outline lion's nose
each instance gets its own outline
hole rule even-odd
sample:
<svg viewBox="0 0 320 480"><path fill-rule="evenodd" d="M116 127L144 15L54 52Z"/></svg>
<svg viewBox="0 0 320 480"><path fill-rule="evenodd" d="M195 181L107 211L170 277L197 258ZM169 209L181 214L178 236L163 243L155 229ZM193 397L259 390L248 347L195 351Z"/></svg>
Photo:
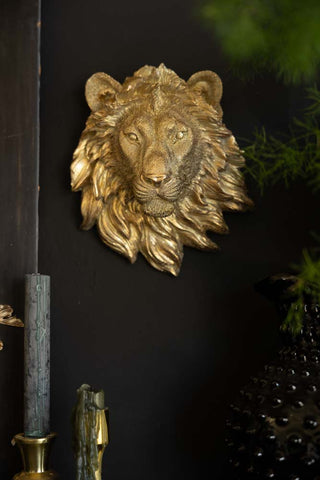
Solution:
<svg viewBox="0 0 320 480"><path fill-rule="evenodd" d="M158 187L167 179L167 175L163 174L155 174L149 173L151 174L145 173L142 176L144 181L148 183L152 184L157 187Z"/></svg>

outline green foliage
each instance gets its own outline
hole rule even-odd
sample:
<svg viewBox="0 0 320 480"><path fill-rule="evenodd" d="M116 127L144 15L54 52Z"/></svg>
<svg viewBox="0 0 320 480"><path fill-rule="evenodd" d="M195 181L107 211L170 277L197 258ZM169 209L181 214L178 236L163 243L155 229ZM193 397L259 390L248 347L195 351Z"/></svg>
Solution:
<svg viewBox="0 0 320 480"><path fill-rule="evenodd" d="M268 70L274 72L287 83L297 84L315 79L320 65L320 0L253 0L246 2L239 0L203 0L201 11L202 17L213 30L216 36L221 41L222 49L238 72L251 76L259 71ZM307 181L314 190L320 190L320 92L316 88L307 90L310 104L301 119L294 119L287 135L268 135L264 128L255 131L253 142L243 149L247 160L246 173L257 182L262 193L267 186L283 183L288 187L294 180L301 179ZM302 311L306 297L316 303L320 303L320 257L304 249L302 263L294 267L298 279L288 294L294 298L282 327L295 335L301 331L303 315Z"/></svg>
<svg viewBox="0 0 320 480"><path fill-rule="evenodd" d="M295 300L291 304L286 318L282 325L282 329L289 332L294 335L297 335L302 329L303 311L306 295L314 304L320 304L320 257L313 254L307 250L303 250L303 258L301 264L294 266L294 269L297 273L298 282L291 288L289 294L294 296Z"/></svg>
<svg viewBox="0 0 320 480"><path fill-rule="evenodd" d="M272 186L281 182L288 186L293 181L299 178L307 181L315 191L320 190L320 91L316 88L309 88L307 94L310 104L304 113L303 119L294 119L289 135L276 137L266 134L265 128L255 132L255 141L244 149L244 153L247 160L246 173L257 182L262 193L267 186ZM301 264L293 266L297 276L297 281L288 292L289 299L293 298L286 318L281 328L295 336L301 331L303 318L303 310L306 298L311 301L320 305L320 257L316 249L312 252L304 250Z"/></svg>
<svg viewBox="0 0 320 480"><path fill-rule="evenodd" d="M266 69L273 71L287 83L297 84L303 81L309 81L315 78L320 62L320 2L316 0L257 0L244 1L238 0L204 0L200 12L201 16L220 40L224 52L229 58L234 67L242 71L252 73Z"/></svg>
<svg viewBox="0 0 320 480"><path fill-rule="evenodd" d="M289 135L280 135L277 137L267 134L264 128L255 131L253 143L244 148L244 154L247 160L246 173L256 181L262 194L266 186L272 186L278 183L284 183L287 187L291 183L299 178L307 181L315 191L320 189L320 95L318 88L311 88L307 90L307 95L311 102L304 115L301 119L294 119Z"/></svg>

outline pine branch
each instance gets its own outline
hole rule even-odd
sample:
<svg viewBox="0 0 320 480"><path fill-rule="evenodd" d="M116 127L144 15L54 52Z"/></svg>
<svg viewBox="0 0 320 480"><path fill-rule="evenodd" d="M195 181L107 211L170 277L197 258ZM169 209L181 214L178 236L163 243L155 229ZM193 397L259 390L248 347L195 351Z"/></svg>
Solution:
<svg viewBox="0 0 320 480"><path fill-rule="evenodd" d="M288 135L279 135L276 137L268 134L264 128L254 131L254 141L244 148L244 153L247 160L247 164L245 172L255 180L258 184L261 193L262 195L266 187L280 183L284 183L287 188L290 184L299 179L306 180L314 192L320 189L320 127L319 123L320 113L320 92L315 88L310 89L306 92L311 102L301 119L294 118Z"/></svg>

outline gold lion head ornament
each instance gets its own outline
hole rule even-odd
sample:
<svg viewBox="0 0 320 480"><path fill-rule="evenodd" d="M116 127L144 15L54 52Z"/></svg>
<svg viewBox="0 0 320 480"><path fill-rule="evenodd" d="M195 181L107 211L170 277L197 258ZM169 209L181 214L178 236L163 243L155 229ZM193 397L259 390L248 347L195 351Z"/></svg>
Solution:
<svg viewBox="0 0 320 480"><path fill-rule="evenodd" d="M216 249L217 245L206 235L207 231L224 234L228 231L222 211L242 211L253 204L246 194L245 184L240 169L244 164L244 159L232 133L223 124L220 103L222 92L222 82L216 73L209 71L196 72L187 82L162 64L158 67L144 66L121 84L105 73L95 73L86 83L85 95L91 112L74 155L71 167L72 191L82 191L81 209L83 218L82 229L91 229L96 223L101 239L106 245L125 256L133 263L140 251L151 265L157 269L178 275L183 257L183 245L204 249Z"/></svg>

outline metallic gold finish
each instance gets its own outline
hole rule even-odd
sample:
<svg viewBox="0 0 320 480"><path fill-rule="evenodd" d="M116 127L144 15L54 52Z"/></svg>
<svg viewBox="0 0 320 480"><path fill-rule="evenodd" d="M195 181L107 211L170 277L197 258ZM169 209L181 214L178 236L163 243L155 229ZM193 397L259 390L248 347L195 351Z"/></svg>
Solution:
<svg viewBox="0 0 320 480"><path fill-rule="evenodd" d="M102 460L105 449L109 442L108 426L106 416L106 410L104 407L104 393L102 390L98 391L93 391L89 385L83 384L77 391L77 401L73 413L73 444L76 463L76 480L101 480L102 470Z"/></svg>
<svg viewBox="0 0 320 480"><path fill-rule="evenodd" d="M17 327L23 327L24 325L22 321L16 317L12 316L13 310L9 305L0 305L0 324Z"/></svg>
<svg viewBox="0 0 320 480"><path fill-rule="evenodd" d="M108 429L105 410L99 410L97 413L96 425L97 433L98 460L98 468L95 472L95 480L101 480L102 476L102 463L104 451L107 446L109 442L109 438Z"/></svg>
<svg viewBox="0 0 320 480"><path fill-rule="evenodd" d="M195 72L187 82L161 64L158 68L150 66L144 66L121 84L105 73L95 73L86 83L86 99L92 111L74 154L71 170L72 191L82 190L82 229L90 229L96 223L102 241L108 246L127 257L133 263L140 251L154 268L177 275L181 266L184 245L205 249L216 249L217 245L207 237L206 232L227 233L228 229L223 217L223 211L241 211L253 205L247 194L240 168L244 165L244 159L232 133L223 124L220 102L222 94L222 83L218 75L210 71Z"/></svg>
<svg viewBox="0 0 320 480"><path fill-rule="evenodd" d="M53 433L43 438L36 438L26 437L22 434L16 435L12 441L13 445L17 444L21 452L23 463L23 471L15 475L13 480L54 480L58 478L58 475L52 470L48 468L49 457L51 448L52 442L57 435Z"/></svg>
<svg viewBox="0 0 320 480"><path fill-rule="evenodd" d="M13 308L8 305L4 305L0 304L0 324L17 327L24 327L24 325L22 321L16 317L12 316L13 312ZM4 346L3 342L0 339L0 351L3 350Z"/></svg>

